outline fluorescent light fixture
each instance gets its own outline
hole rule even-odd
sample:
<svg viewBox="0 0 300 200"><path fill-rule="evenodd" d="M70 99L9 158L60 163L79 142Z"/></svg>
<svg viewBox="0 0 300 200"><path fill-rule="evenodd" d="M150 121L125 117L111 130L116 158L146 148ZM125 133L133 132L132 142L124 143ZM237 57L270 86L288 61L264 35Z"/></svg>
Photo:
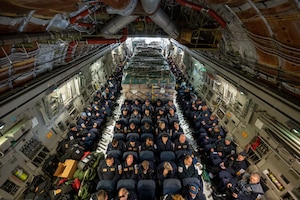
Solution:
<svg viewBox="0 0 300 200"><path fill-rule="evenodd" d="M0 121L0 130L4 128L5 124L4 122Z"/></svg>
<svg viewBox="0 0 300 200"><path fill-rule="evenodd" d="M297 134L299 134L300 132L294 128L293 127L292 132L293 132Z"/></svg>

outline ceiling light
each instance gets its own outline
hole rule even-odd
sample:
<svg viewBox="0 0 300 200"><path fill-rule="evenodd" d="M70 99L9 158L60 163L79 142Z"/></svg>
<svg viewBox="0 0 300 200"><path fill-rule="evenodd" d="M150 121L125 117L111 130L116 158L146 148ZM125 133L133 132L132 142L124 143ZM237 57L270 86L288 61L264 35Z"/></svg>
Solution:
<svg viewBox="0 0 300 200"><path fill-rule="evenodd" d="M5 125L5 123L1 121L0 122L0 129L3 129Z"/></svg>

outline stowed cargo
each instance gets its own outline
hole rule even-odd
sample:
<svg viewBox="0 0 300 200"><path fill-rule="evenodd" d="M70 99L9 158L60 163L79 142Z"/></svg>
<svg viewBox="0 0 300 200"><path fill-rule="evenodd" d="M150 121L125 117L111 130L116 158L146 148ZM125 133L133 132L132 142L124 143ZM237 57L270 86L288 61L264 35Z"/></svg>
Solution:
<svg viewBox="0 0 300 200"><path fill-rule="evenodd" d="M144 99L148 98L155 99L159 98L162 99L173 99L176 92L175 88L176 82L175 76L173 74L170 70L169 65L166 60L161 53L161 49L157 47L148 47L136 47L134 54L130 60L126 65L123 72L122 86L125 97L131 99L139 98L140 99Z"/></svg>

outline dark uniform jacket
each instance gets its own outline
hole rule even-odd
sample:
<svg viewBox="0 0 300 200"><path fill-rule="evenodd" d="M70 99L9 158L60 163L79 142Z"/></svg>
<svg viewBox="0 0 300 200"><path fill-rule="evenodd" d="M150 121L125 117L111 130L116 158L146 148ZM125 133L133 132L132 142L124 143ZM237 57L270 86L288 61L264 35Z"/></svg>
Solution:
<svg viewBox="0 0 300 200"><path fill-rule="evenodd" d="M162 141L163 140L159 140L157 143L157 148L159 153L163 151L173 151L173 146L171 140L169 139L165 145Z"/></svg>
<svg viewBox="0 0 300 200"><path fill-rule="evenodd" d="M198 177L198 172L193 164L187 168L184 163L184 159L183 161L182 159L178 165L178 175L181 180L185 178L194 177Z"/></svg>
<svg viewBox="0 0 300 200"><path fill-rule="evenodd" d="M130 143L130 142L129 140L126 144L125 150L126 149L125 151L131 151L138 152L139 150L139 146L140 146L139 142L136 141L133 147Z"/></svg>
<svg viewBox="0 0 300 200"><path fill-rule="evenodd" d="M256 200L260 199L264 192L260 183L256 184L250 184L248 179L248 181L241 180L240 182L239 180L237 187L236 187L234 192L238 194L238 200Z"/></svg>
<svg viewBox="0 0 300 200"><path fill-rule="evenodd" d="M116 183L120 177L117 164L115 163L111 166L107 166L105 160L102 160L99 165L98 170L99 181L100 180L113 180L114 183Z"/></svg>
<svg viewBox="0 0 300 200"><path fill-rule="evenodd" d="M143 166L140 164L139 168L138 179L141 180L154 180L156 179L156 175L154 170L154 166L150 164L150 166L148 170L144 170Z"/></svg>
<svg viewBox="0 0 300 200"><path fill-rule="evenodd" d="M129 166L128 166L126 162L127 161L123 162L122 167L122 179L130 179L137 180L138 176L138 165L134 163Z"/></svg>

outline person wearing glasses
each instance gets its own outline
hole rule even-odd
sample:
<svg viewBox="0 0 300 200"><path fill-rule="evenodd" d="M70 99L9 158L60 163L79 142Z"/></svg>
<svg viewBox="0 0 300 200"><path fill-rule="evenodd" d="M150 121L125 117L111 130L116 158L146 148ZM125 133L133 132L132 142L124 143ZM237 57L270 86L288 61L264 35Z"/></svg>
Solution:
<svg viewBox="0 0 300 200"><path fill-rule="evenodd" d="M134 192L130 192L125 188L120 188L119 193L118 191L118 196L114 199L117 200L136 200L138 199L136 194Z"/></svg>

